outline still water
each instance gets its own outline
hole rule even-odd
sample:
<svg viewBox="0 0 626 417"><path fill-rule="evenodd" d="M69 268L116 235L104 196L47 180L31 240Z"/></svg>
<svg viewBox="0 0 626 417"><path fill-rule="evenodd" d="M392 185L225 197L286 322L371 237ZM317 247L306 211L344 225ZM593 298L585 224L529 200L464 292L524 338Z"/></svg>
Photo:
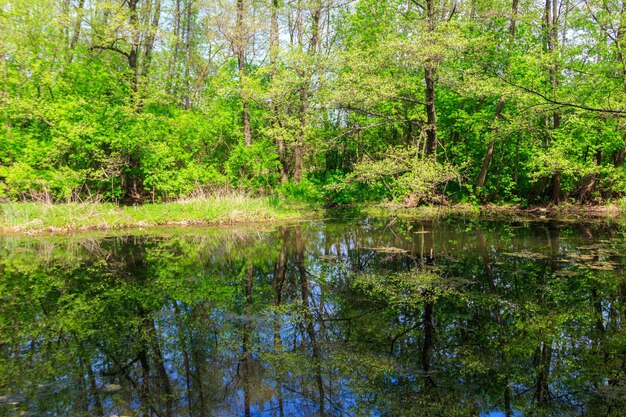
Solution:
<svg viewBox="0 0 626 417"><path fill-rule="evenodd" d="M578 416L626 416L626 228L617 224L447 219L424 221L358 219L330 220L260 230L236 229L187 229L126 235L89 235L69 237L0 238L0 416Z"/></svg>

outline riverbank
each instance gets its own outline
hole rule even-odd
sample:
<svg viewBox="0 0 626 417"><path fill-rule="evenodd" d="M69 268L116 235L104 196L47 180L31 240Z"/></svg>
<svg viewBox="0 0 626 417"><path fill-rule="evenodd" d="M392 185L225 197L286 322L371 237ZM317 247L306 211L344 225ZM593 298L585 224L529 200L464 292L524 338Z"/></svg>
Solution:
<svg viewBox="0 0 626 417"><path fill-rule="evenodd" d="M252 197L244 195L228 194L179 201L131 206L119 206L115 204L94 202L57 204L35 203L0 203L0 234L15 234L64 233L98 230L104 231L164 227L211 226L242 224L269 224L318 218L320 214L314 208L293 202L287 203L275 197ZM626 219L626 210L618 205L586 206L565 204L551 207L538 207L522 209L518 206L500 206L492 205L480 206L466 205L407 207L388 204L381 204L348 209L349 212L372 217L394 217L417 220L435 219L451 216L521 219L557 219L562 221L585 219Z"/></svg>
<svg viewBox="0 0 626 417"><path fill-rule="evenodd" d="M539 206L527 208L523 208L518 205L489 205L478 206L466 204L443 206L404 207L391 204L384 204L366 207L362 210L363 214L373 217L386 217L390 215L401 218L419 220L434 219L451 216L494 218L504 217L509 218L544 220L555 219L564 221L571 220L575 221L581 219L621 219L626 220L626 208L616 204L597 205L593 206L589 205L564 204L557 206Z"/></svg>
<svg viewBox="0 0 626 417"><path fill-rule="evenodd" d="M232 194L136 206L121 206L111 203L99 203L95 202L83 203L50 204L42 203L0 203L0 233L11 234L33 234L49 232L69 232L91 230L112 230L146 228L161 226L226 225L246 223L272 223L297 220L314 217L313 211L299 205L284 203L273 197L254 197Z"/></svg>

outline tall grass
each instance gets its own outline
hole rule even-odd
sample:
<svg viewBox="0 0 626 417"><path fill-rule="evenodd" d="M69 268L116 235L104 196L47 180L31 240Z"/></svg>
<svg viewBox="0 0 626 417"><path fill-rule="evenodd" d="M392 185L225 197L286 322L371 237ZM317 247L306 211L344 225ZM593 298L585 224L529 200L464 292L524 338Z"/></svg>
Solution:
<svg viewBox="0 0 626 417"><path fill-rule="evenodd" d="M223 192L211 196L195 197L172 202L131 206L119 206L111 203L91 202L76 202L60 204L34 203L0 203L0 231L30 233L41 231L65 231L99 229L115 229L145 227L164 225L182 225L201 224L214 225L250 222L269 222L301 218L304 211L293 206L281 203L278 199L270 197L253 197L243 193Z"/></svg>

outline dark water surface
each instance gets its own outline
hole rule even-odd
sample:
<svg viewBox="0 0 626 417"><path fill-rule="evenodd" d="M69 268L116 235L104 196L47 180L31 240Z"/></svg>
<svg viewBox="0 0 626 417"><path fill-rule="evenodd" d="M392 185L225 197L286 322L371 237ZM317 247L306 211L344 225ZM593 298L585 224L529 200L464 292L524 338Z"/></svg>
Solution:
<svg viewBox="0 0 626 417"><path fill-rule="evenodd" d="M0 238L0 416L383 416L489 416L552 415L626 416L626 228L614 224L600 223L516 222L451 220L421 221L360 219L309 223L267 230L183 230L129 236Z"/></svg>

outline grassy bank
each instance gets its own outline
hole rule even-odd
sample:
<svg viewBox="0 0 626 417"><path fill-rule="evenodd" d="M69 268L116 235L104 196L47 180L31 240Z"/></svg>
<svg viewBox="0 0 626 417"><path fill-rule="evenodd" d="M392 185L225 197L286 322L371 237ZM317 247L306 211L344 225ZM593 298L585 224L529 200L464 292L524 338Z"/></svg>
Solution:
<svg viewBox="0 0 626 417"><path fill-rule="evenodd" d="M68 232L90 230L112 230L153 228L159 226L224 225L250 223L267 223L314 218L314 209L293 203L285 203L274 197L253 197L242 194L225 194L163 203L134 206L121 206L111 203L73 203L57 204L35 203L0 203L0 233L10 234L19 233L34 234L44 232ZM386 217L391 216L410 219L434 219L449 216L524 218L574 220L585 218L626 219L626 209L620 205L591 206L565 205L548 208L521 209L516 206L475 206L471 205L433 206L410 208L387 204L379 204L350 209L358 214L374 217Z"/></svg>
<svg viewBox="0 0 626 417"><path fill-rule="evenodd" d="M203 198L193 199L157 204L147 204L139 206L120 206L110 203L78 203L56 204L34 203L0 203L0 232L11 233L65 232L84 230L108 230L162 226L209 225L218 225L259 222L274 222L299 219L312 215L304 208L282 203L272 197L253 197L242 195L222 195Z"/></svg>
<svg viewBox="0 0 626 417"><path fill-rule="evenodd" d="M568 204L564 203L558 206L522 208L516 205L489 205L479 206L464 204L445 206L424 206L408 208L399 206L387 205L374 205L363 208L362 213L372 217L388 217L391 213L394 217L417 220L435 219L449 216L456 216L490 218L523 219L535 219L540 220L544 219L571 220L575 221L581 219L607 219L626 220L626 207L622 204L611 204L591 206L585 205Z"/></svg>

